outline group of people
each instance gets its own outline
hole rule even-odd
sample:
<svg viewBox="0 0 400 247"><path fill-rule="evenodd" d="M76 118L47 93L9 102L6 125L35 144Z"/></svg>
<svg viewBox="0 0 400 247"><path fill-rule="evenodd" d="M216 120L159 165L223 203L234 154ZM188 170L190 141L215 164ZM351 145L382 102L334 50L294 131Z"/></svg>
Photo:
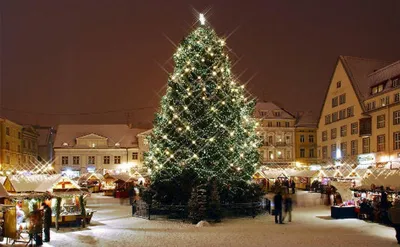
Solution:
<svg viewBox="0 0 400 247"><path fill-rule="evenodd" d="M283 222L288 215L288 220L290 223L292 219L293 201L290 194L287 193L282 196L282 193L278 191L274 197L273 202L274 200L274 207L275 223L278 224L283 224ZM282 218L282 213L283 209L285 213Z"/></svg>
<svg viewBox="0 0 400 247"><path fill-rule="evenodd" d="M35 209L26 216L24 211L22 209L22 201L18 201L16 205L17 226L21 226L21 225L25 220L29 220L29 234L31 239L35 240L36 247L42 245L42 242L50 242L50 229L52 221L52 211L50 207L44 202L41 204L41 208ZM41 235L42 229L44 234L44 238L42 241Z"/></svg>

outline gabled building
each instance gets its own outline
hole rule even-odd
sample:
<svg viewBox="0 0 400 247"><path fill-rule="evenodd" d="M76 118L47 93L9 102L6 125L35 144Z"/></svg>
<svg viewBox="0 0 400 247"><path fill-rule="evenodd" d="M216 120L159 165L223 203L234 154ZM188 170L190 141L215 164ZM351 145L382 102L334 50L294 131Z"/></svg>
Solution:
<svg viewBox="0 0 400 247"><path fill-rule="evenodd" d="M49 162L51 163L53 161L54 157L53 145L55 140L56 132L55 128L46 126L34 126L34 127L38 134L38 161L42 162L43 163Z"/></svg>
<svg viewBox="0 0 400 247"><path fill-rule="evenodd" d="M394 69L398 63L391 64L391 62L347 56L340 56L337 62L326 93L318 124L318 155L325 163L334 165L347 164L354 166L364 165L368 166L377 165L381 160L376 154L378 150L378 143L380 143L380 150L387 150L390 145L395 145L394 141L396 130L394 124L396 120L397 103L395 95L398 91L396 78L400 75L398 70ZM399 135L399 150L400 148L400 133ZM400 125L400 111L398 117Z"/></svg>
<svg viewBox="0 0 400 247"><path fill-rule="evenodd" d="M296 166L307 166L314 165L318 164L317 149L317 120L315 116L312 112L303 112L298 114L297 119L295 126L295 150Z"/></svg>
<svg viewBox="0 0 400 247"><path fill-rule="evenodd" d="M38 156L38 137L39 135L34 127L29 125L25 125L22 129L22 155L21 170L25 170L29 171L34 169L35 168L35 164L39 161L37 160Z"/></svg>
<svg viewBox="0 0 400 247"><path fill-rule="evenodd" d="M263 141L263 145L260 149L261 162L265 165L278 165L283 167L293 165L295 164L295 146L294 142L295 134L295 128L296 118L290 113L273 102L258 102L255 108L254 117L259 120L260 125L257 130Z"/></svg>
<svg viewBox="0 0 400 247"><path fill-rule="evenodd" d="M5 172L12 172L16 170L20 166L22 161L21 159L22 149L21 151L22 139L22 126L16 123L4 118L0 118L0 171Z"/></svg>
<svg viewBox="0 0 400 247"><path fill-rule="evenodd" d="M57 133L54 144L55 160L55 170L73 177L85 173L90 172L111 173L140 171L143 167L143 156L139 151L139 147L138 134L145 131L144 129L131 128L130 126L122 124L112 124L108 125L59 125L57 129Z"/></svg>

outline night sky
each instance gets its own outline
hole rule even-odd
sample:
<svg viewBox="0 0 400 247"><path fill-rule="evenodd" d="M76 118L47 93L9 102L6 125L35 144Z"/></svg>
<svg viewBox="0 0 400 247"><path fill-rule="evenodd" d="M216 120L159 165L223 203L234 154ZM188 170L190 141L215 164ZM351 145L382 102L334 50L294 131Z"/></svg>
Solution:
<svg viewBox="0 0 400 247"><path fill-rule="evenodd" d="M338 55L349 55L393 61L400 59L400 0L388 1L347 0L339 1L254 1L233 0L209 1L179 1L175 0L131 1L89 1L38 1L0 0L1 18L1 49L2 113L14 121L33 124L86 123L123 123L127 121L127 112L131 122L142 125L151 122L167 81L167 75L162 67L171 72L173 67L170 58L175 50L170 41L176 44L189 32L197 17L194 8L198 11L210 10L206 18L220 35L230 35L227 44L237 55L234 71L245 82L251 79L247 87L252 94L262 100L273 100L292 112L312 110L317 117Z"/></svg>

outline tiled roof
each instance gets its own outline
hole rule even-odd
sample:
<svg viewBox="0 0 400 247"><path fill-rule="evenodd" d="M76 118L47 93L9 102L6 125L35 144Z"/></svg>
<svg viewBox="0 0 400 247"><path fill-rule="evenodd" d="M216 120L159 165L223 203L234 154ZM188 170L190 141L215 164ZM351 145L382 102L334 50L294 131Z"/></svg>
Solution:
<svg viewBox="0 0 400 247"><path fill-rule="evenodd" d="M368 83L370 88L376 85L383 83L385 84L384 89L380 94L390 91L394 89L396 89L392 87L391 79L398 78L400 75L400 60L395 62L368 75ZM373 95L369 94L369 98L374 97L377 95Z"/></svg>
<svg viewBox="0 0 400 247"><path fill-rule="evenodd" d="M92 134L103 136L107 138L109 147L114 147L116 143L120 143L119 147L134 147L138 145L137 135L146 129L131 128L127 125L123 124L110 124L108 125L58 125L56 137L54 143L54 148L59 148L64 147L62 143L68 143L69 148L70 147L74 146L76 142L76 138Z"/></svg>
<svg viewBox="0 0 400 247"><path fill-rule="evenodd" d="M318 116L317 116L311 112L306 112L299 116L297 119L296 127L303 127L316 128L318 123Z"/></svg>
<svg viewBox="0 0 400 247"><path fill-rule="evenodd" d="M356 57L348 56L340 56L339 60L340 59L353 85L355 91L359 99L360 103L368 97L370 93L370 85L368 82L368 75L390 64L390 62L372 59L368 59Z"/></svg>
<svg viewBox="0 0 400 247"><path fill-rule="evenodd" d="M255 105L254 117L258 118L269 119L295 119L295 117L290 113L281 107L280 107L276 104L272 102L257 102L256 107ZM280 111L280 116L276 116L274 115L274 111Z"/></svg>

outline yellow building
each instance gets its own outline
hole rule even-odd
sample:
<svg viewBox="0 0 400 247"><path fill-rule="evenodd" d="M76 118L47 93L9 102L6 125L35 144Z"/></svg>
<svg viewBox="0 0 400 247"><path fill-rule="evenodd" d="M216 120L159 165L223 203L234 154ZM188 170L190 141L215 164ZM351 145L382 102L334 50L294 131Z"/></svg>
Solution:
<svg viewBox="0 0 400 247"><path fill-rule="evenodd" d="M318 124L318 157L328 164L338 165L343 164L372 166L379 165L381 158L377 156L379 142L381 153L389 151L389 143L394 145L394 140L396 129L392 122L398 109L394 96L398 89L392 86L394 80L400 74L399 70L394 71L393 66L398 68L398 63L390 64L390 62L346 56L340 56L338 60L328 88ZM398 134L400 150L400 133L399 136ZM400 125L400 111L398 117ZM379 129L376 121L379 121Z"/></svg>
<svg viewBox="0 0 400 247"><path fill-rule="evenodd" d="M312 113L308 112L309 113L302 113L297 117L297 121L295 131L295 146L296 166L300 167L314 165L318 163L317 158L317 120L314 119Z"/></svg>
<svg viewBox="0 0 400 247"><path fill-rule="evenodd" d="M0 152L0 171L11 171L17 168L21 163L21 155L22 133L22 126L11 121L6 119L0 118L1 141Z"/></svg>

